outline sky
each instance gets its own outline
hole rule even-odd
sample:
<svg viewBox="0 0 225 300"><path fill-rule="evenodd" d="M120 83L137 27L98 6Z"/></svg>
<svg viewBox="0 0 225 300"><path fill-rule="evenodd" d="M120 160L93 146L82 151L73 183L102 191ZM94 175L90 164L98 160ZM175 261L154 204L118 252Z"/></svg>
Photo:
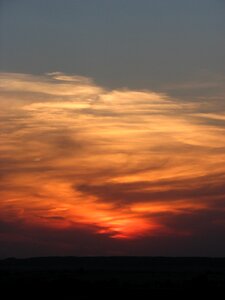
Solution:
<svg viewBox="0 0 225 300"><path fill-rule="evenodd" d="M89 255L223 256L225 249L225 34L225 2L221 0L113 0L38 0L0 0L0 258L57 255Z"/></svg>

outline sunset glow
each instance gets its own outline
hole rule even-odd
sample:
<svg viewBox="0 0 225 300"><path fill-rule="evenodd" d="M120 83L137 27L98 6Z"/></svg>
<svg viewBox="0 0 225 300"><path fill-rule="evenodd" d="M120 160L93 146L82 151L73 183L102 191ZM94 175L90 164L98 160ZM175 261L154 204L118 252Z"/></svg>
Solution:
<svg viewBox="0 0 225 300"><path fill-rule="evenodd" d="M27 227L50 228L63 230L80 228L111 239L138 239L150 236L191 235L195 233L196 228L189 226L185 228L176 225L176 221L179 217L200 215L211 211L224 210L222 199L224 195L225 163L225 127L219 124L225 120L225 114L218 110L215 104L213 113L203 112L205 102L185 102L162 93L145 90L132 90L126 89L108 90L95 84L91 79L75 75L71 76L57 72L38 76L26 74L1 73L0 150L1 167L0 212L1 220L22 224ZM216 223L224 224L224 220L217 218ZM2 238L8 237L1 233Z"/></svg>

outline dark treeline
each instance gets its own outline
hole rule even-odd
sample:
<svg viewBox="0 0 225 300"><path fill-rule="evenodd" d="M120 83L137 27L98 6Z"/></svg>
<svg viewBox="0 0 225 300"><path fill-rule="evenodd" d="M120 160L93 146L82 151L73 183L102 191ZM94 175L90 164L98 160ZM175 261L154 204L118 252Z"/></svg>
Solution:
<svg viewBox="0 0 225 300"><path fill-rule="evenodd" d="M225 258L180 258L152 257L45 257L43 258L37 258L19 259L11 258L0 260L0 285L2 290L11 291L26 294L31 290L34 295L45 292L49 293L53 296L62 294L65 299L67 295L73 295L73 299L89 299L95 296L99 298L115 299L119 295L130 298L147 299L152 296L161 295L183 295L194 294L206 295L225 294Z"/></svg>

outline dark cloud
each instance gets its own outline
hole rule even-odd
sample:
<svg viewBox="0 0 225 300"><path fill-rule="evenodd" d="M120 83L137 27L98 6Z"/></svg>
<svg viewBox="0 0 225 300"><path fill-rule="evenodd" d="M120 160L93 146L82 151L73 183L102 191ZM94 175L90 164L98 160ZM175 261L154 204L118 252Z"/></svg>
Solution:
<svg viewBox="0 0 225 300"><path fill-rule="evenodd" d="M225 249L224 235L225 233L225 226L216 226L212 221L210 215L206 213L191 215L181 215L175 218L164 217L164 221L172 228L180 227L185 232L192 230L192 234L152 236L138 239L134 242L131 240L113 240L104 235L98 235L89 229L81 228L70 228L61 230L52 228L46 229L35 227L27 227L20 223L9 223L1 222L0 225L1 230L0 235L1 241L0 258L12 256L19 257L58 255L137 255L170 256L223 256Z"/></svg>
<svg viewBox="0 0 225 300"><path fill-rule="evenodd" d="M118 204L128 204L134 202L153 202L162 201L166 202L189 199L190 200L196 200L197 202L206 201L210 201L212 198L212 202L219 197L225 199L225 185L224 187L225 174L217 174L213 176L205 176L188 179L180 180L149 181L129 183L105 183L101 185L90 185L86 184L75 186L73 187L84 193L96 196L104 201L111 201Z"/></svg>

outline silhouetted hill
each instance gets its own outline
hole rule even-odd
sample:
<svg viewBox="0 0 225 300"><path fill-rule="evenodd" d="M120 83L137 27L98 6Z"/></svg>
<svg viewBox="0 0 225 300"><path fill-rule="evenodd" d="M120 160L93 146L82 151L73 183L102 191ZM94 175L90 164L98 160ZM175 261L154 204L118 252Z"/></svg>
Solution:
<svg viewBox="0 0 225 300"><path fill-rule="evenodd" d="M36 294L41 293L44 291L54 295L62 295L65 299L71 292L75 299L92 299L95 295L99 298L113 299L119 295L130 298L147 299L151 296L172 294L177 295L198 293L202 295L220 293L225 293L225 258L177 258L155 257L42 257L38 258L19 259L11 258L0 260L0 278L1 290L6 289L8 292L17 290L20 293L26 294L30 288Z"/></svg>

